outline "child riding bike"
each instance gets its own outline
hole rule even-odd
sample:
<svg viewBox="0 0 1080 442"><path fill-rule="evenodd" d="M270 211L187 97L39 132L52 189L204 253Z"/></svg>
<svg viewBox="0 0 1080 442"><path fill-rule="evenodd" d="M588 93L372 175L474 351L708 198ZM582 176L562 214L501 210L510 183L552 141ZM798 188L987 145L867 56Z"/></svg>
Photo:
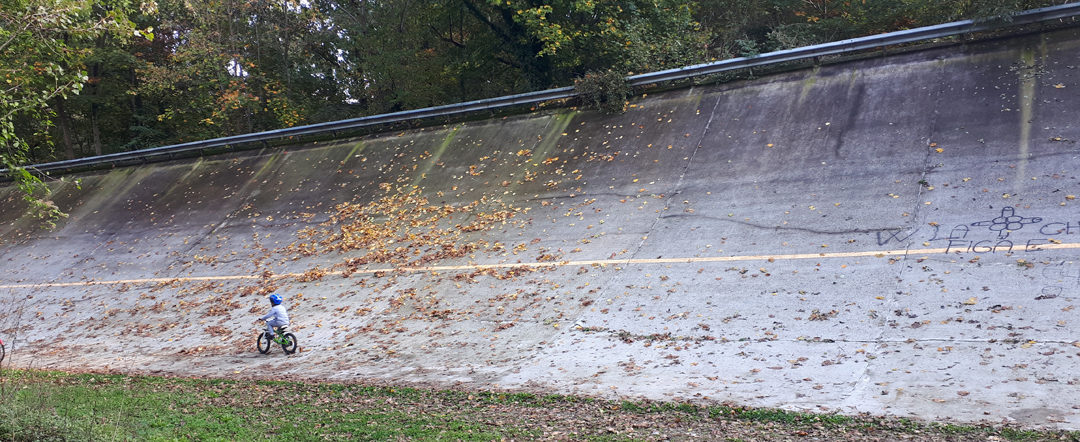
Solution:
<svg viewBox="0 0 1080 442"><path fill-rule="evenodd" d="M283 299L279 294L275 293L269 296L269 300L272 306L268 314L261 317L260 320L266 321L266 325L267 329L266 333L272 340L275 336L275 327L284 327L289 325L289 317L284 305L282 305Z"/></svg>

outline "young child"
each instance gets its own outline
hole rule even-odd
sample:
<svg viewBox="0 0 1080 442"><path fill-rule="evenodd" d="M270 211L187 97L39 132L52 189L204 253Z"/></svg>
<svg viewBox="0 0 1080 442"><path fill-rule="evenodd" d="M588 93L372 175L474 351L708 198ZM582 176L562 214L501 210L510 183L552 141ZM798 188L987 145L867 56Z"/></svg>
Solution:
<svg viewBox="0 0 1080 442"><path fill-rule="evenodd" d="M272 307L269 312L269 313L259 319L266 321L267 333L272 340L275 336L274 329L276 327L283 327L289 325L289 318L286 310L282 302L282 298L279 294L275 293L269 296Z"/></svg>

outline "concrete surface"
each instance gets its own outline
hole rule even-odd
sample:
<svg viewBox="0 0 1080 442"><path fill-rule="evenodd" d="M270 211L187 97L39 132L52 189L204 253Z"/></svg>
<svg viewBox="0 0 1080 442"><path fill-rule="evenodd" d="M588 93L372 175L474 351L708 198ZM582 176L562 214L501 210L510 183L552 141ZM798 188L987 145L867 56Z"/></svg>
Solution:
<svg viewBox="0 0 1080 442"><path fill-rule="evenodd" d="M0 331L15 366L195 376L281 378L400 383L738 404L813 411L863 412L965 422L1006 422L1035 427L1080 429L1080 341L1077 316L1080 241L1078 120L1080 31L1074 29L845 63L736 83L648 94L619 116L560 110L302 146L83 174L55 183L57 204L71 215L54 232L35 228L13 188L0 188ZM269 308L264 295L274 290L285 295L303 351L290 357L255 353L256 318Z"/></svg>

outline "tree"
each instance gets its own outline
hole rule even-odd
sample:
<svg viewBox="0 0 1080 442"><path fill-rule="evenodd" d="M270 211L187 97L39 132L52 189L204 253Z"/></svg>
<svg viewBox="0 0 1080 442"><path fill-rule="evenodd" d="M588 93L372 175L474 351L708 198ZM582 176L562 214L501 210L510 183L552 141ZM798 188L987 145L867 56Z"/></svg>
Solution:
<svg viewBox="0 0 1080 442"><path fill-rule="evenodd" d="M81 0L0 0L0 111L0 163L21 188L34 213L50 224L63 214L49 199L50 191L41 179L23 168L37 153L50 151L53 142L49 132L53 125L56 114L55 103L79 92L88 79L84 61L89 52L82 44L99 36L111 33L127 36L136 33L130 21L122 14L110 12L95 17L91 13L90 2Z"/></svg>
<svg viewBox="0 0 1080 442"><path fill-rule="evenodd" d="M722 5L738 5L745 16L767 18L756 27L743 27L742 36L766 51L785 49L924 26L965 19L1007 21L1012 15L1027 9L1048 6L1063 1L1033 0L910 0L888 1L810 0L773 0L765 2L756 2L748 0L701 0L702 5L712 5L702 9L723 10Z"/></svg>
<svg viewBox="0 0 1080 442"><path fill-rule="evenodd" d="M587 76L622 76L968 18L987 20L1006 18L1019 10L1059 3L1066 0L377 0L143 0L4 0L0 2L0 87L0 127L5 128L0 164L17 174L23 164L115 152L452 103L571 85ZM138 29L156 29L156 39L131 38Z"/></svg>
<svg viewBox="0 0 1080 442"><path fill-rule="evenodd" d="M502 43L507 57L528 76L533 88L566 85L587 72L612 70L624 73L660 70L705 61L706 55L706 33L694 19L692 2L665 0L553 0L542 2L527 0L489 0L485 6L473 0L461 0L462 4L480 21L486 24Z"/></svg>
<svg viewBox="0 0 1080 442"><path fill-rule="evenodd" d="M154 114L148 126L164 137L163 142L174 143L289 127L320 118L331 119L347 117L345 73L337 46L337 27L308 2L257 0L226 0L194 4L183 0L161 0L157 25L159 37L152 46L141 52L137 70L139 83L133 92L140 96L147 114Z"/></svg>

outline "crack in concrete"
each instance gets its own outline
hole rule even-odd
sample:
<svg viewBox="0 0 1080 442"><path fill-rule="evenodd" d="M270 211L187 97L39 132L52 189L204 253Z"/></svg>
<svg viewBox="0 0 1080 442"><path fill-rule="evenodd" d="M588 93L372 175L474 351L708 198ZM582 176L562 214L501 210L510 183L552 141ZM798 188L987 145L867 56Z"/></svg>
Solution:
<svg viewBox="0 0 1080 442"><path fill-rule="evenodd" d="M736 224L766 230L788 230L827 235L859 234L882 233L893 231L902 227L891 227L860 229L852 229L835 231L819 230L801 227L773 226L758 224L749 222L706 215L688 214L677 213L677 214L662 215L661 219L674 218L696 218Z"/></svg>
<svg viewBox="0 0 1080 442"><path fill-rule="evenodd" d="M663 213L669 210L672 198L682 192L684 179L698 151L702 146L702 142L708 133L711 125L716 115L716 111L721 101L721 95L717 94L707 121L698 139L696 144L691 147L693 151L687 160L674 186L672 187L670 195L665 196L665 201L663 207L660 212L647 229L645 229L645 234L634 250L627 258L626 262L632 261L641 251L647 239L655 231L657 226L663 218ZM603 298L607 295L608 291L607 287L617 286L616 281L621 277L621 273L617 273L612 276L610 284L605 284L605 288L599 291L593 299L595 301Z"/></svg>

